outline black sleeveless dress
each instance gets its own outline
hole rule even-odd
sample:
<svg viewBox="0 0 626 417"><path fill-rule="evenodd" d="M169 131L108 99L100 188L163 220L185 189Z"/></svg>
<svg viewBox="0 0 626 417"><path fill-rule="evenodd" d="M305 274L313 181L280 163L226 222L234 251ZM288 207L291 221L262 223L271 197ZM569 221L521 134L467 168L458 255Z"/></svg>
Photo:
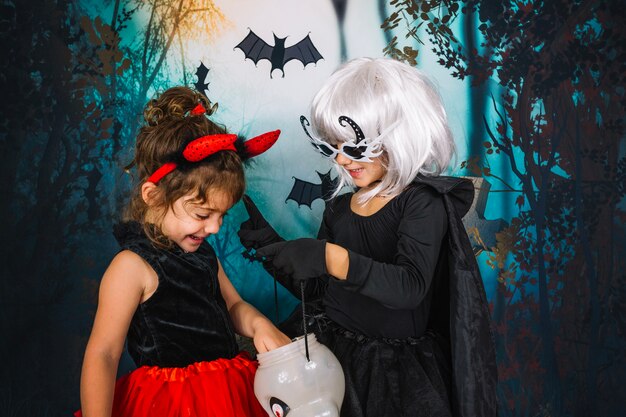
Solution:
<svg viewBox="0 0 626 417"><path fill-rule="evenodd" d="M194 253L186 253L178 246L168 249L158 248L146 237L140 224L132 222L117 225L113 232L123 250L130 250L143 258L154 270L158 277L158 287L151 297L139 305L131 321L127 338L127 348L138 368L116 382L112 416L120 417L239 416L265 417L265 413L254 395L253 383L257 365L245 352L239 353L233 326L221 293L217 276L218 264L214 249L205 241Z"/></svg>

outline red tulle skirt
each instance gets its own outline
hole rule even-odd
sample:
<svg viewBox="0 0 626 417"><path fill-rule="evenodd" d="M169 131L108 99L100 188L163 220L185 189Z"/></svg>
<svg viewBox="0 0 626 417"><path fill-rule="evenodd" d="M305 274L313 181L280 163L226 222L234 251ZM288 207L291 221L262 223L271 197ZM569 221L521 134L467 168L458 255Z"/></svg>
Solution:
<svg viewBox="0 0 626 417"><path fill-rule="evenodd" d="M116 383L112 417L264 417L268 416L256 399L253 388L254 376L258 365L256 361L252 361L247 353L242 352L233 359L219 359L208 362L198 362L183 368L166 368L143 366L120 378ZM81 411L77 411L74 416L82 417Z"/></svg>

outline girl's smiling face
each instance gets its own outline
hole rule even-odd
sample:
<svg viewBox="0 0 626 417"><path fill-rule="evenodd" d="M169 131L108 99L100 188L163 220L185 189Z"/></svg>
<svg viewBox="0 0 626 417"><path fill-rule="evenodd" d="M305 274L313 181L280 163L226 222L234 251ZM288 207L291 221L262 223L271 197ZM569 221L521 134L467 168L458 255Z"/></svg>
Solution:
<svg viewBox="0 0 626 417"><path fill-rule="evenodd" d="M360 188L364 188L369 186L375 182L380 180L384 177L386 170L383 165L380 157L373 158L371 162L360 162L352 160L340 153L335 158L335 162L345 169L346 169L356 186Z"/></svg>
<svg viewBox="0 0 626 417"><path fill-rule="evenodd" d="M186 252L195 252L207 237L218 232L222 224L223 218L226 213L233 205L229 194L219 189L211 192L206 202L200 204L193 195L184 196L175 201L172 207L168 208L161 222L161 229L164 235Z"/></svg>

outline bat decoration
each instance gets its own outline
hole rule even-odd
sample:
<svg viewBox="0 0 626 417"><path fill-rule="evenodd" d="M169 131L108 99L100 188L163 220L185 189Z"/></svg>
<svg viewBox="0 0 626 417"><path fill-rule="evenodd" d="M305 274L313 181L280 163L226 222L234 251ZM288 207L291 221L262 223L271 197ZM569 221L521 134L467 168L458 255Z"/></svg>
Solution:
<svg viewBox="0 0 626 417"><path fill-rule="evenodd" d="M466 230L468 230L475 255L477 256L483 251L493 251L497 244L496 234L502 231L508 224L503 218L490 220L485 218L485 211L491 185L481 177L465 177L473 181L475 192L474 199L470 208L462 220ZM478 231L477 235L474 231Z"/></svg>
<svg viewBox="0 0 626 417"><path fill-rule="evenodd" d="M303 205L309 206L310 209L313 202L318 199L326 199L330 197L338 182L338 178L332 179L329 170L326 174L322 174L316 171L321 181L320 185L298 179L294 177L294 184L285 202L289 200L293 200L298 203L298 206Z"/></svg>
<svg viewBox="0 0 626 417"><path fill-rule="evenodd" d="M257 65L260 60L265 59L271 62L270 77L271 79L273 71L277 69L281 71L284 79L284 65L288 62L295 59L301 62L305 67L310 63L315 63L323 58L313 43L309 35L304 38L292 46L285 47L285 42L287 38L278 38L274 33L274 46L271 46L249 29L249 33L234 49L239 48L245 53L245 59L251 59Z"/></svg>
<svg viewBox="0 0 626 417"><path fill-rule="evenodd" d="M209 68L207 68L201 61L199 66L195 74L197 76L198 80L194 85L197 91L201 93L206 96L206 92L208 88L209 83L205 83L206 78L209 72Z"/></svg>

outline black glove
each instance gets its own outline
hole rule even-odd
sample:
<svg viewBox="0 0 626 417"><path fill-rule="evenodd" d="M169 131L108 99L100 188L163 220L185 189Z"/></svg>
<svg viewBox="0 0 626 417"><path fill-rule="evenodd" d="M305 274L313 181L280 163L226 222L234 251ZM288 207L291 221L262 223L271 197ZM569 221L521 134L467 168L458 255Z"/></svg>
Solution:
<svg viewBox="0 0 626 417"><path fill-rule="evenodd" d="M255 249L275 243L284 241L266 220L260 212L253 201L248 195L243 195L243 201L250 218L241 224L238 235L243 246L248 250Z"/></svg>
<svg viewBox="0 0 626 417"><path fill-rule="evenodd" d="M265 258L264 264L271 264L276 273L284 276L288 276L294 281L300 281L320 277L327 274L325 250L327 241L309 238L295 239L297 240L279 242L257 249L256 255Z"/></svg>

